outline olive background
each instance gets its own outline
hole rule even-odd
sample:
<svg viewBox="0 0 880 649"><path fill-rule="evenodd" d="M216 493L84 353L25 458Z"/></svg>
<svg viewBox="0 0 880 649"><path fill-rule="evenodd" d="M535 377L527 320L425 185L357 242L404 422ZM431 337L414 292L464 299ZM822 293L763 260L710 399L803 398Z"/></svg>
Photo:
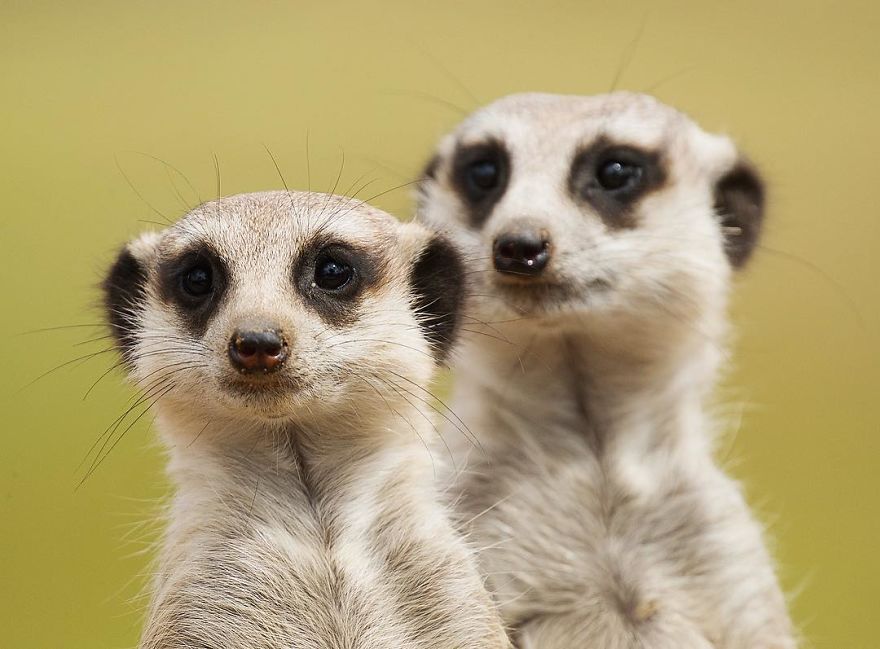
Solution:
<svg viewBox="0 0 880 649"><path fill-rule="evenodd" d="M134 396L114 370L83 396L115 359L106 347L96 287L118 247L129 237L218 194L217 167L223 194L283 187L267 147L291 188L330 189L355 193L404 218L411 214L411 185L439 136L471 110L509 92L532 90L592 95L617 87L650 92L689 113L707 129L730 133L764 172L772 193L765 236L753 262L739 278L731 313L736 326L730 369L718 391L718 411L730 424L719 457L746 486L749 499L767 525L805 647L876 648L879 509L880 347L878 170L880 95L880 5L872 2L759 1L653 2L247 2L0 2L0 287L2 291L0 409L0 648L119 648L135 646L144 610L143 587L157 534L156 513L168 488L148 412L135 423L81 487L90 446Z"/></svg>

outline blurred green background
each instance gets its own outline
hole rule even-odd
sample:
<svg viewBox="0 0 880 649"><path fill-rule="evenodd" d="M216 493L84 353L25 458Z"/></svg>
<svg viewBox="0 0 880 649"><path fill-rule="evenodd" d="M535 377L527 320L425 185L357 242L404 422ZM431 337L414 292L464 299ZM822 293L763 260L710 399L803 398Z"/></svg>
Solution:
<svg viewBox="0 0 880 649"><path fill-rule="evenodd" d="M342 167L341 190L372 181L360 194L365 198L412 180L438 137L472 109L508 92L530 90L586 94L621 88L649 91L688 112L709 129L730 132L765 172L773 193L764 247L740 281L732 313L738 329L734 366L719 393L722 411L735 422L724 458L771 529L781 574L807 647L875 649L878 579L880 368L878 157L880 145L880 5L873 2L751 1L661 2L390 2L372 3L0 2L0 198L0 278L4 356L0 366L0 647L132 647L137 641L156 510L166 490L161 455L145 417L129 431L96 473L75 491L89 447L132 396L113 372L82 397L113 360L108 352L67 365L27 386L34 378L61 363L107 347L103 329L84 327L23 334L39 328L98 323L95 286L116 247L134 234L216 193L215 155L226 194L282 186L264 146L273 151L290 187L328 189ZM410 191L406 187L383 194L374 202L400 216L411 213Z"/></svg>

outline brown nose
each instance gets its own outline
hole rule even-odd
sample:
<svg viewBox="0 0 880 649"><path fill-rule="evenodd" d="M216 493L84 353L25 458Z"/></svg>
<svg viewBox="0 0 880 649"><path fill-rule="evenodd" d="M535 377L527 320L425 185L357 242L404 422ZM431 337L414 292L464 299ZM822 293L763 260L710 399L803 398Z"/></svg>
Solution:
<svg viewBox="0 0 880 649"><path fill-rule="evenodd" d="M243 373L268 373L278 370L286 359L288 354L288 343L282 334L275 330L264 330L236 331L232 337L229 346L229 354L230 360L234 367Z"/></svg>
<svg viewBox="0 0 880 649"><path fill-rule="evenodd" d="M505 233L496 238L493 246L494 264L497 271L526 278L533 277L540 275L549 262L551 254L549 236L544 231L526 230L521 230L513 232Z"/></svg>

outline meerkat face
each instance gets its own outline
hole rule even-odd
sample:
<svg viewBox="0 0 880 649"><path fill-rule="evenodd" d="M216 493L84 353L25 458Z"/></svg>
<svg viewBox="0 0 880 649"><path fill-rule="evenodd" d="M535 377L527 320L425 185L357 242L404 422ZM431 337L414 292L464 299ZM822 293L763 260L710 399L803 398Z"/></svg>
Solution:
<svg viewBox="0 0 880 649"><path fill-rule="evenodd" d="M537 316L542 321L605 319L606 323L637 319L644 322L697 317L700 311L723 303L730 271L747 261L760 231L763 203L763 184L727 138L706 133L682 114L648 96L618 93L592 97L528 94L506 97L475 113L442 142L426 170L419 191L419 217L433 227L450 232L463 249L483 317Z"/></svg>
<svg viewBox="0 0 880 649"><path fill-rule="evenodd" d="M355 201L330 195L289 192L269 192L229 197L200 206L163 232L146 234L123 248L104 283L105 303L110 326L132 378L148 395L201 416L308 421L352 411L367 416L371 406L388 409L398 395L412 394L427 383L437 361L445 355L455 331L462 279L459 257L449 245L417 224L402 224L386 214Z"/></svg>

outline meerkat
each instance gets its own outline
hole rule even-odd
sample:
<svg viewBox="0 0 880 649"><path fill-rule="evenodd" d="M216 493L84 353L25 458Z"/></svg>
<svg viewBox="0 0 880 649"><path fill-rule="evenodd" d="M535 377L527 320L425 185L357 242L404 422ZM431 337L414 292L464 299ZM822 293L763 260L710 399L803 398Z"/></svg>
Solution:
<svg viewBox="0 0 880 649"><path fill-rule="evenodd" d="M140 647L144 649L195 647L250 649L504 648L509 642L471 553L435 491L427 384L456 334L463 270L454 248L418 224L401 224L383 212L347 198L306 192L269 192L226 197L198 207L162 232L145 234L123 247L103 284L107 318L130 377L155 404L157 427L167 447L169 476L175 488Z"/></svg>
<svg viewBox="0 0 880 649"><path fill-rule="evenodd" d="M759 527L736 484L713 461L713 426L705 406L728 340L725 310L733 272L745 265L756 244L763 220L765 188L760 177L727 137L707 133L687 117L649 96L618 92L594 97L524 94L505 97L473 114L440 142L419 186L420 221L446 233L462 249L473 295L464 311L472 334L464 335L454 368L453 408L479 440L478 447L453 439L459 466L453 491L462 517L479 547L481 567L517 645L525 649L636 649L789 649L796 646L787 608Z"/></svg>

